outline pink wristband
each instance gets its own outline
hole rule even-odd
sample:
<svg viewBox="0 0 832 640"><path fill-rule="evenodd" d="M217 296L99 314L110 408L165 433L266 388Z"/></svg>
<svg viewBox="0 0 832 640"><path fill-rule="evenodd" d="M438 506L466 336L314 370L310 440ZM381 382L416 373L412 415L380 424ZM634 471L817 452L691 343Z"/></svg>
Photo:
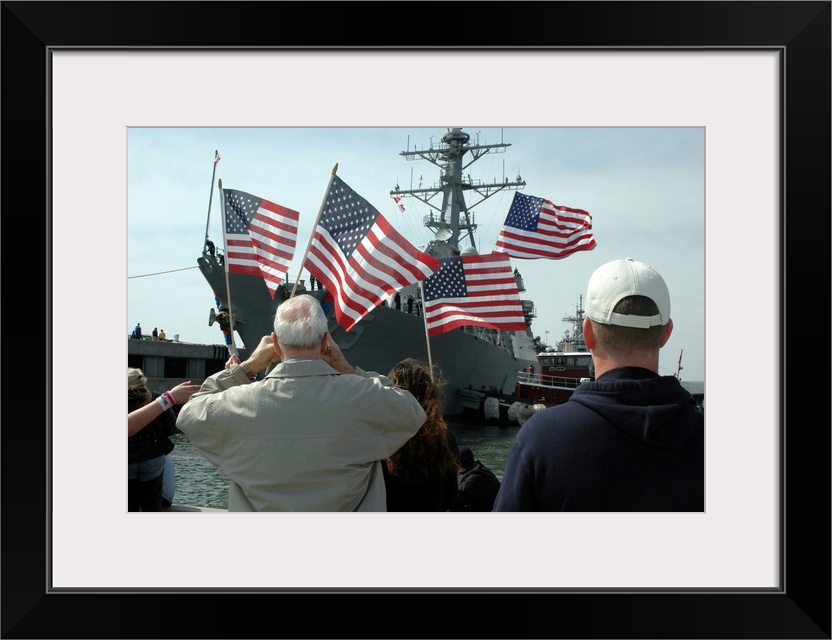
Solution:
<svg viewBox="0 0 832 640"><path fill-rule="evenodd" d="M163 411L168 409L172 407L173 403L170 402L169 398L170 394L166 392L155 399L159 404L162 407Z"/></svg>

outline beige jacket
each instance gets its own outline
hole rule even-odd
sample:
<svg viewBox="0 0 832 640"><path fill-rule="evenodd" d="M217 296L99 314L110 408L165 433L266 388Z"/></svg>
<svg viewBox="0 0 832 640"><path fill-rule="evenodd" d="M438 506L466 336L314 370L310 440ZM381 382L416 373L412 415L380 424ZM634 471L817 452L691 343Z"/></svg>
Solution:
<svg viewBox="0 0 832 640"><path fill-rule="evenodd" d="M220 372L206 379L200 391L193 395L178 414L177 426L206 457L230 478L228 511L386 511L386 497L381 463L414 435L427 418L423 409L410 393L397 387L385 376L356 368L356 374L340 374L322 360L281 363L261 381L251 382L238 367Z"/></svg>

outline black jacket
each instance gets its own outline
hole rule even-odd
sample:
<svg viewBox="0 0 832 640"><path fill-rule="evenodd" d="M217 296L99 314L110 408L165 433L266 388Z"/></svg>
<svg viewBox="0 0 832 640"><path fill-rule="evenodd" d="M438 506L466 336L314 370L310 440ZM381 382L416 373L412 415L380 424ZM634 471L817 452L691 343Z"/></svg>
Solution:
<svg viewBox="0 0 832 640"><path fill-rule="evenodd" d="M582 383L567 402L536 413L520 429L508 458L501 488L495 503L494 511L619 511L690 512L704 511L704 415L697 409L691 396L674 376L661 376L649 370L635 367L620 367L607 372L594 381Z"/></svg>
<svg viewBox="0 0 832 640"><path fill-rule="evenodd" d="M404 482L400 477L390 475L383 460L382 465L387 496L387 512L423 512L448 511L453 504L457 493L457 482L455 470L451 469L442 477L435 478L431 484L423 485Z"/></svg>
<svg viewBox="0 0 832 640"><path fill-rule="evenodd" d="M168 454L174 449L174 444L168 437L177 432L176 425L176 414L170 407L144 428L128 438L128 463L140 462ZM128 413L142 405L128 401ZM162 394L152 392L152 403Z"/></svg>
<svg viewBox="0 0 832 640"><path fill-rule="evenodd" d="M500 487L500 481L492 471L477 459L472 467L459 475L459 485L457 499L451 511L473 511L488 512L492 511L495 499Z"/></svg>

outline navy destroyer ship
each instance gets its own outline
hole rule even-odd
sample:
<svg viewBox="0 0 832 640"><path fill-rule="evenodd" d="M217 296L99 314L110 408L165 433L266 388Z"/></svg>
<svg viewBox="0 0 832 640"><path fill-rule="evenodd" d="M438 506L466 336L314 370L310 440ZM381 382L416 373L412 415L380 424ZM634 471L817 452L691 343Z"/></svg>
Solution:
<svg viewBox="0 0 832 640"><path fill-rule="evenodd" d="M525 288L519 273L515 272L524 312L526 330L509 332L466 326L427 339L418 285L411 285L400 290L401 310L393 304L377 306L347 332L336 321L333 304L326 304L329 292L299 278L295 281L288 277L279 285L273 299L262 276L225 273L223 253L207 240L197 264L214 295L216 306L209 311L209 325L218 324L228 345L230 335L237 334L246 348L253 349L262 337L272 332L274 315L278 306L292 295L306 294L316 296L328 309L329 331L349 362L365 369L385 374L400 360L410 357L432 362L439 370L443 387L443 412L448 417L479 409L487 395L514 395L518 372L526 371L537 362L537 350L531 328L535 313L533 301L522 299ZM488 154L505 152L510 143L478 144L461 128L448 128L440 143L421 149L414 148L399 153L407 160L425 160L439 168L439 181L432 186L406 190L396 187L389 193L394 199L416 198L431 210L422 221L434 236L424 251L437 259L478 253L473 209L500 191L522 189L526 184L521 178L486 181L472 179L469 172L472 164ZM409 313L407 301L411 295L415 303Z"/></svg>

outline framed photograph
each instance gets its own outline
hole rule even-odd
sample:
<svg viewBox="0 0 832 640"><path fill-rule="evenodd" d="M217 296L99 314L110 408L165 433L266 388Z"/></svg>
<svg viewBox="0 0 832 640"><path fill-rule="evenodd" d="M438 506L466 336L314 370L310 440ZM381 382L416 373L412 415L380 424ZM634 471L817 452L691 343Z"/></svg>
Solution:
<svg viewBox="0 0 832 640"><path fill-rule="evenodd" d="M796 418L794 383L789 406L786 382L815 378L819 353L828 353L825 318L820 351L808 337L815 306L803 297L808 273L829 292L830 132L830 2L653 2L400 5L409 17L393 32L359 27L370 18L353 3L75 3L2 2L4 177L7 222L35 202L45 247L44 297L32 276L8 272L6 300L46 299L46 341L20 333L15 305L7 304L8 388L18 361L28 373L33 341L45 344L46 384L27 377L28 408L45 406L45 430L28 418L7 419L4 430L2 637L218 637L279 635L323 637L391 637L387 626L374 633L342 616L316 616L314 629L278 612L288 605L378 603L414 637L830 638L830 434L825 422ZM369 514L360 518L321 514L127 514L114 474L121 470L122 371L126 300L127 131L131 127L373 127L465 125L467 117L484 126L704 127L706 143L706 384L708 388L706 510L705 514L495 514L462 521L453 514ZM413 613L425 603L447 605L450 597L467 612L445 621ZM251 611L277 604L269 623ZM132 616L151 607L160 615ZM797 345L797 322L807 334ZM544 34L528 34L538 20ZM228 631L217 618L235 621Z"/></svg>

